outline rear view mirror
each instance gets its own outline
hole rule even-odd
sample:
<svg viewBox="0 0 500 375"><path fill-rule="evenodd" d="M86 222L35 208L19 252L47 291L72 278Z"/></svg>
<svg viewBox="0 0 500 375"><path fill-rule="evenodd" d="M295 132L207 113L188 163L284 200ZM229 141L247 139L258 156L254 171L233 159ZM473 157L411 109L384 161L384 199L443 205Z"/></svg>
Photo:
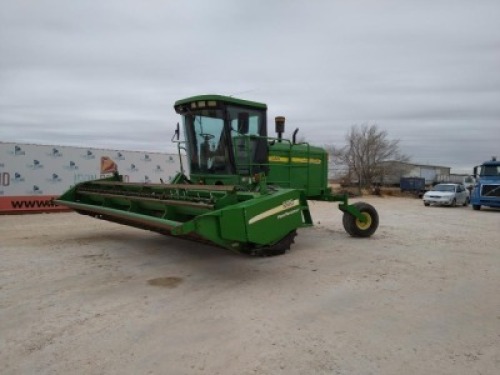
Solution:
<svg viewBox="0 0 500 375"><path fill-rule="evenodd" d="M237 131L242 134L247 134L249 130L249 113L245 112L240 112L238 115L238 129Z"/></svg>
<svg viewBox="0 0 500 375"><path fill-rule="evenodd" d="M171 141L174 142L179 142L180 136L180 130L179 123L177 123L176 129L173 136L172 137Z"/></svg>

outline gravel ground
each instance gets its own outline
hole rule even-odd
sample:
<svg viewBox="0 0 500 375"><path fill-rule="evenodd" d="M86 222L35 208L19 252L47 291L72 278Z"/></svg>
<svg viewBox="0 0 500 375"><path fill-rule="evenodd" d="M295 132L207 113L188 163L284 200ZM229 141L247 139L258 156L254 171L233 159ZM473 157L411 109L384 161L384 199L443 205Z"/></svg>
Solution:
<svg viewBox="0 0 500 375"><path fill-rule="evenodd" d="M340 213L333 204L310 202L316 227L301 230L292 251L282 256L270 258L252 258L231 253L225 250L97 220L71 213L12 216L0 216L0 374L302 374L500 374L500 211L490 210L473 211L470 207L425 207L418 199L387 197L365 198L379 210L381 224L374 236L368 239L353 239L343 231Z"/></svg>

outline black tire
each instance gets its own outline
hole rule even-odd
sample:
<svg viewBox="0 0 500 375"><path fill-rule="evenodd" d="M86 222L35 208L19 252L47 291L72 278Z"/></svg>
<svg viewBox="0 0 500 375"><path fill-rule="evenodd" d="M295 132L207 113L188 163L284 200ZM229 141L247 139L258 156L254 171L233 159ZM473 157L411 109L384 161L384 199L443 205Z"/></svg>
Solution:
<svg viewBox="0 0 500 375"><path fill-rule="evenodd" d="M430 206L430 203L424 202L424 206Z"/></svg>
<svg viewBox="0 0 500 375"><path fill-rule="evenodd" d="M343 217L343 224L344 228L348 234L354 237L369 237L375 232L378 227L379 223L379 217L377 212L375 208L369 204L362 202L358 202L353 205L367 218L367 223L363 223L357 219L357 218L346 212L344 212Z"/></svg>
<svg viewBox="0 0 500 375"><path fill-rule="evenodd" d="M473 210L480 210L481 209L481 205L472 205Z"/></svg>
<svg viewBox="0 0 500 375"><path fill-rule="evenodd" d="M464 208L465 207L469 205L469 199L467 196L463 204Z"/></svg>
<svg viewBox="0 0 500 375"><path fill-rule="evenodd" d="M454 198L451 204L451 207L456 207L456 199Z"/></svg>

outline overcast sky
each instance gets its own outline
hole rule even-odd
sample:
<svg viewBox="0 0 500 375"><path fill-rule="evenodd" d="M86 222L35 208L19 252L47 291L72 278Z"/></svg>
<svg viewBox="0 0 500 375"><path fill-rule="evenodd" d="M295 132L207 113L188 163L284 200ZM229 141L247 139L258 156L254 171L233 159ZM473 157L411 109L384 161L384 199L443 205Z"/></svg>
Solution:
<svg viewBox="0 0 500 375"><path fill-rule="evenodd" d="M315 145L343 145L346 134L354 124L376 124L394 139L400 139L400 150L409 155L413 162L452 167L452 172L465 172L493 155L500 157L500 0L430 0L398 1L230 0L97 0L0 0L0 141L4 141L169 152L176 150L170 141L178 117L172 106L176 100L192 95L216 93L267 103L270 125L274 116L283 115L287 117L287 135L299 126L299 135Z"/></svg>

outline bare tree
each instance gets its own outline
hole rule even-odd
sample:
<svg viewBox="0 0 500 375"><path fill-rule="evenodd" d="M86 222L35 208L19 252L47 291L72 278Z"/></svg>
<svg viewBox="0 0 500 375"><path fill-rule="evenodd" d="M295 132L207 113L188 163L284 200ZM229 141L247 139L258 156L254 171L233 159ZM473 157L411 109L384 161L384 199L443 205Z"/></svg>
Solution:
<svg viewBox="0 0 500 375"><path fill-rule="evenodd" d="M399 140L390 140L386 131L379 129L377 125L369 125L365 124L360 126L353 125L346 136L346 145L342 147L329 147L330 154L333 162L344 167L347 172L346 178L352 182L356 181L360 188L370 186L375 183L384 183L384 176L402 173L397 169L401 169L401 163L405 163L409 161L409 157L401 153L399 149Z"/></svg>

